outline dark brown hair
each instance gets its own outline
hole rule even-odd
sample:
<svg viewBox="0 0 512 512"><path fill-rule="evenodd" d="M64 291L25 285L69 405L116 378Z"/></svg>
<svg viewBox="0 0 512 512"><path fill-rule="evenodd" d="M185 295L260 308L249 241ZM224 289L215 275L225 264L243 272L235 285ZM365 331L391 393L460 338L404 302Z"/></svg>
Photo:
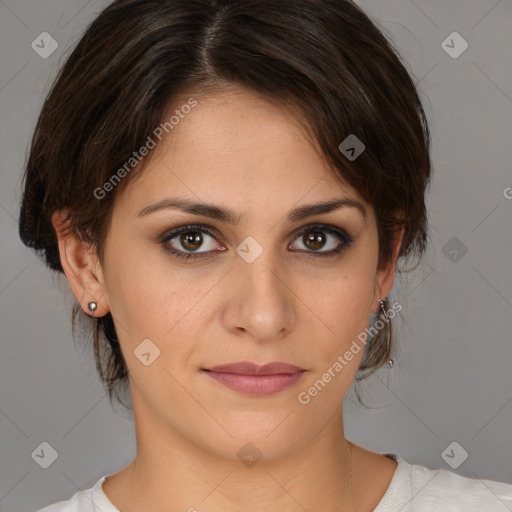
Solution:
<svg viewBox="0 0 512 512"><path fill-rule="evenodd" d="M242 86L296 113L311 141L344 181L352 186L375 209L379 240L379 265L390 261L394 232L405 229L399 255L402 260L423 255L427 240L425 193L431 174L429 127L417 90L393 43L361 9L351 0L117 0L104 9L88 28L61 69L45 101L36 126L25 171L24 189L18 230L23 244L42 252L47 267L63 273L51 214L57 210L69 207L69 228L78 239L94 246L102 262L105 237L108 231L115 198L144 167L149 156L99 201L93 191L103 186L165 120L171 104L179 98L219 91L232 84ZM94 320L94 350L98 371L111 399L114 391L119 400L118 384L127 382L127 370L110 313ZM360 370L369 370L363 380L386 362L391 348L392 329L391 322L368 342ZM365 150L356 160L349 160L338 147L352 133L365 144ZM73 333L80 306L76 304L72 316Z"/></svg>

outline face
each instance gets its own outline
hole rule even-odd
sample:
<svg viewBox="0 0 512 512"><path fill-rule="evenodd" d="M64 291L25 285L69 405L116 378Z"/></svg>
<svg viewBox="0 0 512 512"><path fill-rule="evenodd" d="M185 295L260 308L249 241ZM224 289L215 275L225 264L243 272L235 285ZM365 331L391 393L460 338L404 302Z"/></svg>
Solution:
<svg viewBox="0 0 512 512"><path fill-rule="evenodd" d="M344 185L307 141L293 117L284 110L240 89L207 98L197 96L198 104L172 129L171 136L158 147L143 173L130 183L116 200L102 267L96 274L98 284L88 284L112 313L128 369L136 422L140 428L163 433L232 459L244 444L250 441L269 459L310 442L340 409L363 356L364 344L340 370L332 370L369 324L371 314L392 288L394 268L378 269L378 241L373 209L349 185ZM272 362L288 363L306 371L293 376L227 378L232 385L245 386L245 391L234 389L206 372L216 366L244 361L261 365ZM237 220L209 216L208 209L147 208L177 198L187 202L204 203L231 211ZM289 217L291 212L307 205L342 200L341 205L331 211ZM325 384L319 392L307 392L321 378Z"/></svg>

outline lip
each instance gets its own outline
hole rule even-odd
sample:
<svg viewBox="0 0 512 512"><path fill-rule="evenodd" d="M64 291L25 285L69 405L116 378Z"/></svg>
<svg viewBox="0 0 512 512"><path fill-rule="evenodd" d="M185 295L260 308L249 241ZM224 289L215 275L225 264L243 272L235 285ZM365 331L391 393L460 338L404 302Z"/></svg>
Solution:
<svg viewBox="0 0 512 512"><path fill-rule="evenodd" d="M207 369L208 371L219 372L223 372L248 375L264 375L287 374L294 374L305 370L302 368L282 362L272 362L259 366L254 363L246 361L239 361L241 362L236 362L217 366Z"/></svg>
<svg viewBox="0 0 512 512"><path fill-rule="evenodd" d="M216 366L210 369L203 369L202 371L211 378L229 388L242 393L257 396L262 396L274 394L280 392L293 386L302 376L306 370L290 364L279 362L274 362L259 366L250 362L238 362Z"/></svg>

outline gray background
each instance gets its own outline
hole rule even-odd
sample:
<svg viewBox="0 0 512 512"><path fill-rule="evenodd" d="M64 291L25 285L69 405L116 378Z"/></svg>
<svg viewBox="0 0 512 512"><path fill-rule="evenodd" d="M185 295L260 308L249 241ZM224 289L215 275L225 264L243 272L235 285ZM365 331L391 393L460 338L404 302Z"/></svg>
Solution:
<svg viewBox="0 0 512 512"><path fill-rule="evenodd" d="M510 270L512 251L512 174L511 170L512 96L512 0L492 0L360 0L360 4L395 41L419 87L433 133L434 177L428 200L431 229L431 246L421 266L397 282L393 296L403 304L406 321L401 322L394 369L383 368L367 381L363 395L371 410L357 405L352 391L346 398L346 434L349 439L379 453L396 452L412 463L449 469L467 476L512 482L512 274ZM107 2L68 0L0 0L0 46L1 174L0 215L1 245L0 294L0 511L29 511L69 497L75 492L91 486L102 474L114 473L130 462L135 454L134 431L130 415L121 408L111 408L96 375L92 352L71 339L70 312L74 300L65 278L52 273L19 240L17 232L22 172L28 144L44 97L60 65L89 22ZM40 57L30 45L45 30L59 42L59 47L47 60ZM58 452L58 459L47 469L40 468L30 455L45 440ZM470 44L459 58L453 58L441 47L444 40L455 30ZM458 467L449 467L443 454L452 442L458 443L451 454ZM462 449L469 455L460 465Z"/></svg>

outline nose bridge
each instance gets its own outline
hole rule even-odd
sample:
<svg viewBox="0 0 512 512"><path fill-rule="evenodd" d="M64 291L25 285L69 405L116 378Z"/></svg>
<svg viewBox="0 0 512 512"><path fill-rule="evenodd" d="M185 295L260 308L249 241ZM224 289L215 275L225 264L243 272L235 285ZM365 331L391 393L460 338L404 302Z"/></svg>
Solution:
<svg viewBox="0 0 512 512"><path fill-rule="evenodd" d="M278 249L272 245L271 236L266 237L261 243L251 236L247 236L236 248L238 258L235 260L234 271L237 284L237 301L240 306L239 326L253 332L254 336L258 338L271 338L288 325L293 304L290 295L289 286L285 286L285 279L280 271L283 267L279 261Z"/></svg>
<svg viewBox="0 0 512 512"><path fill-rule="evenodd" d="M279 280L276 274L279 270L278 249L271 245L271 236L266 237L265 241L259 241L252 236L248 236L236 247L236 252L239 258L236 264L236 271L240 274L239 278L243 279L251 288L256 287L262 291L268 291L278 285Z"/></svg>

